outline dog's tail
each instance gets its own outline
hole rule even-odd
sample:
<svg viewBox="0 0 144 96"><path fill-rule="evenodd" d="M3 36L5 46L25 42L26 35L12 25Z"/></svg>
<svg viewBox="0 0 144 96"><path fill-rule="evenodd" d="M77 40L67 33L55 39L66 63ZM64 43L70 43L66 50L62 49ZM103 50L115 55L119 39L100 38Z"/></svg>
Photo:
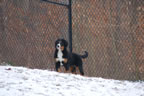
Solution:
<svg viewBox="0 0 144 96"><path fill-rule="evenodd" d="M84 55L80 55L81 58L87 58L88 56L88 52L86 50Z"/></svg>

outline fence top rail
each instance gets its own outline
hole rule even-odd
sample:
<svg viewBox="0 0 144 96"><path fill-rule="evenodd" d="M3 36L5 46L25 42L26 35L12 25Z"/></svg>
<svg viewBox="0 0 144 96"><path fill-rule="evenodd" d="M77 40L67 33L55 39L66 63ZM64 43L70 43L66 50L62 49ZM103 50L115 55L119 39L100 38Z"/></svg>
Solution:
<svg viewBox="0 0 144 96"><path fill-rule="evenodd" d="M53 4L62 6L69 7L69 4L64 4L51 1L47 0L40 0L43 1Z"/></svg>

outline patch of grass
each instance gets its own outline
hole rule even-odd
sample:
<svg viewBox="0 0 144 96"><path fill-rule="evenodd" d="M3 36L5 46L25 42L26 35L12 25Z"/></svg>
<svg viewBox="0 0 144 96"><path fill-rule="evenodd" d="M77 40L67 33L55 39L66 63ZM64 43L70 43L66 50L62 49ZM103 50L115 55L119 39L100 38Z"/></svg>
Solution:
<svg viewBox="0 0 144 96"><path fill-rule="evenodd" d="M10 61L6 62L9 64L7 65L16 66L16 64Z"/></svg>

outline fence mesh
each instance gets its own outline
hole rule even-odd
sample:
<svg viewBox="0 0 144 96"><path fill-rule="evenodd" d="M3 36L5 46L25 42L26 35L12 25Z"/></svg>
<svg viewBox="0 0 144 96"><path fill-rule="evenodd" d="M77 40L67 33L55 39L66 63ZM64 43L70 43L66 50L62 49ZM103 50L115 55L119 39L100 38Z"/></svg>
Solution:
<svg viewBox="0 0 144 96"><path fill-rule="evenodd" d="M89 56L87 59L83 60L84 64L84 71L87 76L93 76L100 77L117 79L136 80L144 80L144 0L80 0L72 0L72 24L73 52L81 54L85 51L89 51ZM0 3L0 62L6 62L13 65L20 66L24 66L32 68L37 68L54 70L54 60L53 55L55 50L54 45L56 39L60 38L64 38L68 41L68 11L67 7L57 5L44 2L40 0L1 0ZM52 1L64 4L68 4L68 0L50 0Z"/></svg>

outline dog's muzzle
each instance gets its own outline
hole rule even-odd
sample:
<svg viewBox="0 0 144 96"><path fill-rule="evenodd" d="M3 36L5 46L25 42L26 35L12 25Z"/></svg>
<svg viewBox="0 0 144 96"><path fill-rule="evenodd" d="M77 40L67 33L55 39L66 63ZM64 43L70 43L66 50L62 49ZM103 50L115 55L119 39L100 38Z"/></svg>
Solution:
<svg viewBox="0 0 144 96"><path fill-rule="evenodd" d="M61 45L59 44L57 44L56 48L59 49L60 49Z"/></svg>

